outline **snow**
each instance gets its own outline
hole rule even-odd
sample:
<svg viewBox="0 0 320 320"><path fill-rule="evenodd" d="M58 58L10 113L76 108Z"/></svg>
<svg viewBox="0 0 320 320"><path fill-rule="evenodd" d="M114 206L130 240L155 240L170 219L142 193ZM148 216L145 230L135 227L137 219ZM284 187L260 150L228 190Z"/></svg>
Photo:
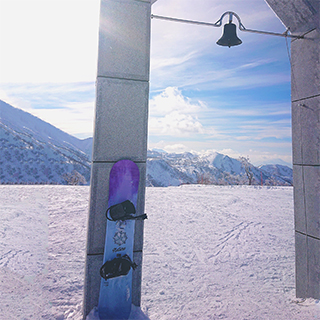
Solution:
<svg viewBox="0 0 320 320"><path fill-rule="evenodd" d="M223 186L189 185L179 187L157 188L146 188L146 211L148 218L145 223L142 298L141 308L145 315L135 316L136 319L204 319L294 319L304 320L320 318L320 302L313 299L295 299L294 264L293 191L291 187ZM12 185L0 187L0 199L1 203L0 222L0 319L76 319L81 319L85 254L86 230L89 195L89 186L30 186ZM137 308L132 312L138 315L141 309Z"/></svg>

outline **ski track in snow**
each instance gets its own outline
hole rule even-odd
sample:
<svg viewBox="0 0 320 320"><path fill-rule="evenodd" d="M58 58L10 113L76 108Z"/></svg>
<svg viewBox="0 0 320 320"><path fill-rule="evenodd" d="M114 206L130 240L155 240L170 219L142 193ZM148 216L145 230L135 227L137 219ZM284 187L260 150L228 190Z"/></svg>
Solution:
<svg viewBox="0 0 320 320"><path fill-rule="evenodd" d="M320 305L318 300L308 299L304 301L295 298L294 267L293 193L291 187L208 186L193 185L179 187L157 188L146 188L146 212L149 218L145 222L142 291L142 310L151 320L178 319L224 319L247 320L274 319L295 320L320 319ZM0 320L23 319L81 319L87 218L90 187L50 186L0 186L1 209L0 214Z"/></svg>

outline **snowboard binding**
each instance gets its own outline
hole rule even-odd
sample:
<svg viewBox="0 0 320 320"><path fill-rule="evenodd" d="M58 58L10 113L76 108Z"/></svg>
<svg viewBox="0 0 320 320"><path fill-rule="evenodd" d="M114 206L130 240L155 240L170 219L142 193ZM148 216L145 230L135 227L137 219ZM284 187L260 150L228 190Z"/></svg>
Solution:
<svg viewBox="0 0 320 320"><path fill-rule="evenodd" d="M105 280L117 277L127 275L129 272L131 267L134 271L138 265L131 261L130 257L126 254L122 256L120 255L122 254L117 254L117 257L111 260L105 262L101 268L100 269L100 273L101 277L105 279Z"/></svg>
<svg viewBox="0 0 320 320"><path fill-rule="evenodd" d="M106 212L106 216L109 221L117 221L122 220L120 221L131 220L135 220L139 219L142 220L147 219L147 215L145 214L137 216L133 216L136 212L134 205L130 200L126 200L126 201L120 203L112 206L108 208ZM108 212L110 212L110 217L109 219Z"/></svg>

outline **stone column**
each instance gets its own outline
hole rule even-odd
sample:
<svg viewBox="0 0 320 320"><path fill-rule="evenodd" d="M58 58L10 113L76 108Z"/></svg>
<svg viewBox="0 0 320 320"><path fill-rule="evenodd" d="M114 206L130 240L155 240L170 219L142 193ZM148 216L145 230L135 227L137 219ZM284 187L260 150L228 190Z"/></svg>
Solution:
<svg viewBox="0 0 320 320"><path fill-rule="evenodd" d="M294 40L291 47L292 65L292 132L293 154L294 196L295 230L296 258L296 293L297 297L305 298L310 297L320 299L320 37L319 30L315 29L304 36L313 40Z"/></svg>
<svg viewBox="0 0 320 320"><path fill-rule="evenodd" d="M84 319L94 307L98 305L100 282L99 270L102 264L107 221L105 215L108 203L109 173L114 163L122 159L128 159L137 163L140 171L140 180L137 210L138 215L144 213L147 146L147 129L149 85L150 33L150 12L151 4L150 0L101 0L100 18L98 68L96 87L96 109L91 182L91 191L88 227L83 310ZM139 266L133 273L133 290L132 301L134 305L140 306L141 286L141 274L143 239L143 221L136 221L133 259Z"/></svg>
<svg viewBox="0 0 320 320"><path fill-rule="evenodd" d="M304 35L306 39L293 40L291 44L291 61L292 135L293 157L294 192L295 237L296 257L296 296L302 298L312 297L318 299L320 298L320 23L320 0L265 0L285 25L293 34Z"/></svg>

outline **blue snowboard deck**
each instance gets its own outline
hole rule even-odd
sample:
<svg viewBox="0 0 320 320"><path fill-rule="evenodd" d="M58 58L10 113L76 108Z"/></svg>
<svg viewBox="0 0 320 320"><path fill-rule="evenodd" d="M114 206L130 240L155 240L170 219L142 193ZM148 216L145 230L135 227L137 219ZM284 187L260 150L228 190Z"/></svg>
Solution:
<svg viewBox="0 0 320 320"><path fill-rule="evenodd" d="M109 319L128 319L131 311L132 295L132 268L127 275L106 280L101 278L98 310L100 319L106 320ZM139 182L139 170L136 164L129 160L120 160L114 164L110 172L109 187L109 194L108 207L118 204L126 200L130 200L136 208L137 202ZM123 255L127 254L133 262L133 248L135 220L127 220L125 221L107 221L106 237L103 263L113 259L119 254Z"/></svg>

